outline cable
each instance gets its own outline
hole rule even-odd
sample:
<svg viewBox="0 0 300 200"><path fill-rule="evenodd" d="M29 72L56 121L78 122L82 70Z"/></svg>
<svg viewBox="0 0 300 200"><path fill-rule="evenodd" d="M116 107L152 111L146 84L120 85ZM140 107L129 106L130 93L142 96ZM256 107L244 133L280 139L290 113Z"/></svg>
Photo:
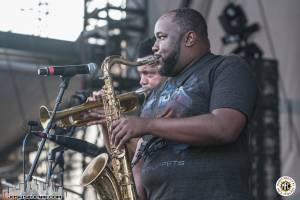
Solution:
<svg viewBox="0 0 300 200"><path fill-rule="evenodd" d="M25 156L26 158L25 151L25 147L27 143L27 139L29 136L31 131L31 127L29 133L26 134L23 140L22 145L23 162L23 175L24 187L24 191L26 191L27 185L28 184L25 184L26 179L26 175L24 174L26 174L25 169L26 171Z"/></svg>

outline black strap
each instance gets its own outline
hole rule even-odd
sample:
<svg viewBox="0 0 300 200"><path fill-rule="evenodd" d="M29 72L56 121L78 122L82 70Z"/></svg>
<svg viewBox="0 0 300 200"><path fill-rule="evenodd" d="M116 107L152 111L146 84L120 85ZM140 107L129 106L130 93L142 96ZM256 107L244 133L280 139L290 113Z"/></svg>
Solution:
<svg viewBox="0 0 300 200"><path fill-rule="evenodd" d="M158 150L159 150L168 146L168 144L167 140L158 137L154 137L150 135L146 135L149 136L151 136L149 140L144 140L141 145L136 155L132 161L131 165L132 165L133 168L139 161L139 160L143 158L144 159L150 156L155 152Z"/></svg>

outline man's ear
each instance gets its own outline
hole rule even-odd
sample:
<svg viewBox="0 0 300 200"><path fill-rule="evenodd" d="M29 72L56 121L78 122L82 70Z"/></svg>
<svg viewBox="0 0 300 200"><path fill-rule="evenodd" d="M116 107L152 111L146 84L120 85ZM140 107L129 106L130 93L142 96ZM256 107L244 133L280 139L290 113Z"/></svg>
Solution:
<svg viewBox="0 0 300 200"><path fill-rule="evenodd" d="M194 31L190 31L186 33L185 36L185 45L186 47L190 47L194 45L196 42L197 35L196 34Z"/></svg>

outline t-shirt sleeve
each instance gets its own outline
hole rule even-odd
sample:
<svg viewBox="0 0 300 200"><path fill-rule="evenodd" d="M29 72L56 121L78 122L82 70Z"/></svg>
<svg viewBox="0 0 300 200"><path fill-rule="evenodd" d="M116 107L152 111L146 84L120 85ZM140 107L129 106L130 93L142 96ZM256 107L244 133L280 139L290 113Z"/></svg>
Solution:
<svg viewBox="0 0 300 200"><path fill-rule="evenodd" d="M257 94L257 87L256 82L247 64L238 56L227 56L221 64L216 67L215 72L212 78L212 90L210 102L210 111L220 108L231 108L237 110L246 115L247 119L251 118L255 106Z"/></svg>

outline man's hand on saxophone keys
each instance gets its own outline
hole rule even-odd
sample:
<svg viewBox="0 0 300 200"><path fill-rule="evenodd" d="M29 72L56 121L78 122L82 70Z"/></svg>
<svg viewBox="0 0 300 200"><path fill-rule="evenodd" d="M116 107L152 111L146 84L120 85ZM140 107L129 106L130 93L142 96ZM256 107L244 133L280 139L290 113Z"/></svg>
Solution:
<svg viewBox="0 0 300 200"><path fill-rule="evenodd" d="M118 149L125 144L132 138L137 138L142 136L147 132L146 129L150 120L151 119L132 116L126 116L128 117L123 117L118 120L114 121L112 124L112 130L111 141Z"/></svg>

